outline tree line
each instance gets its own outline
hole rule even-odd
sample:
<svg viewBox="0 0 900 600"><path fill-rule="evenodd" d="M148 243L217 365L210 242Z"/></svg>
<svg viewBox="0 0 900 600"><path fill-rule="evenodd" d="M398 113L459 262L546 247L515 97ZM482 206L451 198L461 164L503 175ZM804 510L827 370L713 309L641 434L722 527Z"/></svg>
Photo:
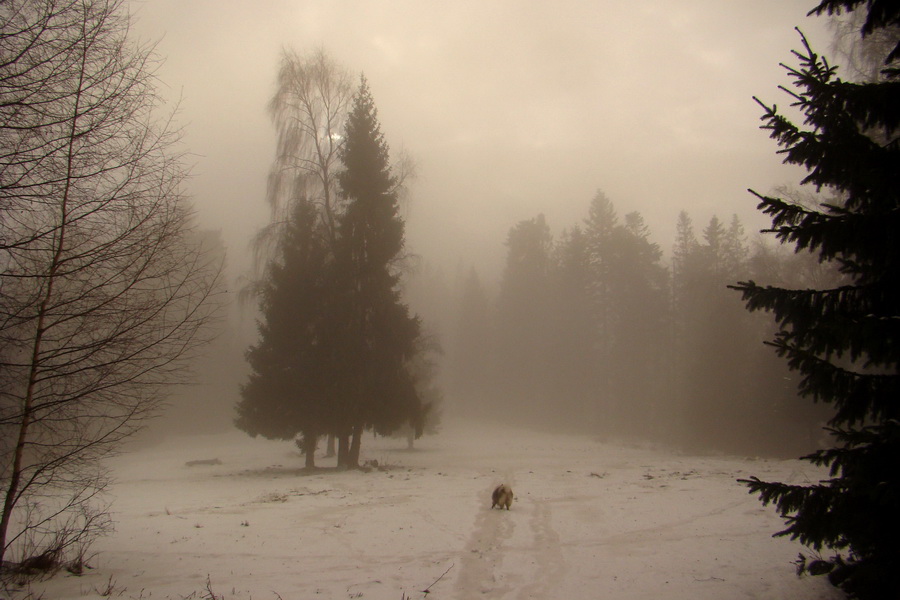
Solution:
<svg viewBox="0 0 900 600"><path fill-rule="evenodd" d="M488 407L535 422L580 427L595 433L666 442L693 450L786 454L813 447L826 413L798 400L794 375L762 343L774 330L768 318L748 313L728 284L751 277L795 285L840 280L840 273L807 256L794 254L749 238L737 215L727 223L714 216L699 230L685 210L680 213L669 263L639 212L619 215L612 200L598 190L583 220L554 236L543 215L516 223L507 234L505 266L494 299L474 268L464 277L461 287L456 330L451 353L449 384L465 407Z"/></svg>

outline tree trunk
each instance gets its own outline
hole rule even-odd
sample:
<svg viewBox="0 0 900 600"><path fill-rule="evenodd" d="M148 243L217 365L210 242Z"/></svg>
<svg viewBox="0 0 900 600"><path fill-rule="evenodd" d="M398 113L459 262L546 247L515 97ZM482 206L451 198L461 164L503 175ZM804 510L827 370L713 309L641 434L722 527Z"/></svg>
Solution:
<svg viewBox="0 0 900 600"><path fill-rule="evenodd" d="M359 459L361 447L361 437L363 430L362 425L357 425L353 427L352 438L347 461L347 468L355 469L359 468Z"/></svg>
<svg viewBox="0 0 900 600"><path fill-rule="evenodd" d="M68 150L66 155L68 160L64 187L60 200L60 214L58 232L54 237L54 253L46 275L46 284L38 315L32 346L29 374L12 466L10 472L10 480L4 500L2 514L0 518L0 563L4 559L7 542L7 536L13 510L20 496L21 477L23 469L22 464L25 445L29 440L28 434L32 419L35 386L38 376L38 371L48 306L53 295L58 272L66 242L69 208L68 200L72 184L73 150L77 120L73 118L67 143ZM76 104L76 113L80 104L81 90L79 86Z"/></svg>
<svg viewBox="0 0 900 600"><path fill-rule="evenodd" d="M338 451L337 466L341 468L347 468L348 464L349 446L349 437L345 434L338 435Z"/></svg>
<svg viewBox="0 0 900 600"><path fill-rule="evenodd" d="M0 347L32 350L3 369L14 413L4 424L0 498L0 563L14 545L30 553L31 535L61 543L60 550L80 552L72 540L87 540L106 529L108 509L91 506L106 480L93 466L150 415L161 398L162 385L183 381L180 367L203 340L203 326L218 308L211 300L218 276L189 225L188 210L178 190L185 176L177 136L162 115L154 115L156 83L152 50L129 42L130 17L122 0L103 2L25 2L3 12L3 55L16 57L0 66L3 87L0 204L18 217L3 222L0 319Z"/></svg>
<svg viewBox="0 0 900 600"><path fill-rule="evenodd" d="M303 439L305 458L305 468L311 469L315 469L315 453L317 445L318 437L314 435L304 435Z"/></svg>
<svg viewBox="0 0 900 600"><path fill-rule="evenodd" d="M325 458L329 458L336 456L335 443L335 434L327 434L327 442Z"/></svg>

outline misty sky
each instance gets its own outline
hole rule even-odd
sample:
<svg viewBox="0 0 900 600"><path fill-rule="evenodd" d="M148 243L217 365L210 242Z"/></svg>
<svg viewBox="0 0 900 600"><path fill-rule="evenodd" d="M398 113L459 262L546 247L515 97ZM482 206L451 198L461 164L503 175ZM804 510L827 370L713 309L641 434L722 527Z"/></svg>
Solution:
<svg viewBox="0 0 900 600"><path fill-rule="evenodd" d="M417 162L418 172L406 210L408 246L428 262L452 271L460 261L479 264L489 276L500 268L506 231L516 222L544 212L555 235L584 218L595 190L604 189L621 214L638 209L668 256L678 211L689 210L699 232L714 212L726 221L737 212L751 233L766 223L746 188L766 192L781 184L797 183L797 173L781 166L774 145L758 127L760 111L751 96L787 106L787 98L775 88L787 80L778 62L789 61L800 40L793 28L798 25L822 53L830 49L825 19L806 18L813 0L770 0L747 2L712 0L455 1L225 0L139 0L132 5L137 18L135 34L144 40L159 40L158 50L166 61L160 72L165 97L182 99L178 122L186 127L185 143L195 155L194 179L189 183L203 226L223 230L232 268L245 268L248 239L266 220L265 179L274 151L274 131L267 114L282 46L302 51L321 46L353 73L366 73L392 153L403 148Z"/></svg>

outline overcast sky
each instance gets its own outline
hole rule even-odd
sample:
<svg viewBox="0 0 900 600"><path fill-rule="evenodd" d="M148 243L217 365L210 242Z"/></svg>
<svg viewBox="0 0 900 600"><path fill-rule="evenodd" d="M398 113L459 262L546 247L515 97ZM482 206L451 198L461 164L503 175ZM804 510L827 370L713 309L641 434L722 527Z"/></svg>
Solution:
<svg viewBox="0 0 900 600"><path fill-rule="evenodd" d="M274 151L274 131L266 112L283 46L303 52L320 46L351 71L367 75L384 132L393 152L403 147L419 168L406 211L408 247L429 262L453 270L459 262L480 265L488 276L501 265L505 234L514 223L544 213L555 235L584 218L595 191L602 188L622 214L638 209L668 256L678 211L688 210L699 232L714 213L724 220L739 213L752 233L767 222L756 213L749 187L765 193L780 184L796 183L797 173L781 166L773 143L758 129L760 110L751 96L787 105L787 99L776 88L787 81L778 63L791 60L790 50L799 46L798 25L820 51L828 51L826 20L806 17L813 0L683 0L479 1L381 0L136 0L136 34L143 40L159 40L158 52L166 61L160 72L166 97L182 99L178 121L186 127L185 143L196 156L191 188L203 226L223 230L232 268L245 268L248 239L267 217L265 179Z"/></svg>

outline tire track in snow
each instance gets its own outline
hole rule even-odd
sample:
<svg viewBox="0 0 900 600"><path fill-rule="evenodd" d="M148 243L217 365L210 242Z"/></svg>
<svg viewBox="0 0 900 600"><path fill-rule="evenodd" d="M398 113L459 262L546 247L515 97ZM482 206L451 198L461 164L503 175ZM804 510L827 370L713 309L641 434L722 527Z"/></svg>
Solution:
<svg viewBox="0 0 900 600"><path fill-rule="evenodd" d="M461 557L459 574L455 586L456 599L463 600L479 597L523 600L553 598L568 569L563 553L559 535L553 524L552 512L553 501L548 498L517 495L511 511L492 509L482 505L476 516L471 534ZM515 477L507 473L505 479L515 485ZM527 522L527 530L521 526Z"/></svg>
<svg viewBox="0 0 900 600"><path fill-rule="evenodd" d="M533 501L533 510L530 527L534 537L534 543L530 550L533 554L535 567L532 571L533 582L521 588L516 598L520 600L526 600L536 598L552 598L557 585L562 579L567 568L561 550L558 532L553 528L550 502L545 501Z"/></svg>
<svg viewBox="0 0 900 600"><path fill-rule="evenodd" d="M503 546L512 537L515 527L515 521L507 511L483 507L479 511L474 524L473 532L465 548L461 561L461 568L457 579L456 590L458 600L467 600L480 595L496 598L503 596L510 591L510 585L498 576L503 562Z"/></svg>

